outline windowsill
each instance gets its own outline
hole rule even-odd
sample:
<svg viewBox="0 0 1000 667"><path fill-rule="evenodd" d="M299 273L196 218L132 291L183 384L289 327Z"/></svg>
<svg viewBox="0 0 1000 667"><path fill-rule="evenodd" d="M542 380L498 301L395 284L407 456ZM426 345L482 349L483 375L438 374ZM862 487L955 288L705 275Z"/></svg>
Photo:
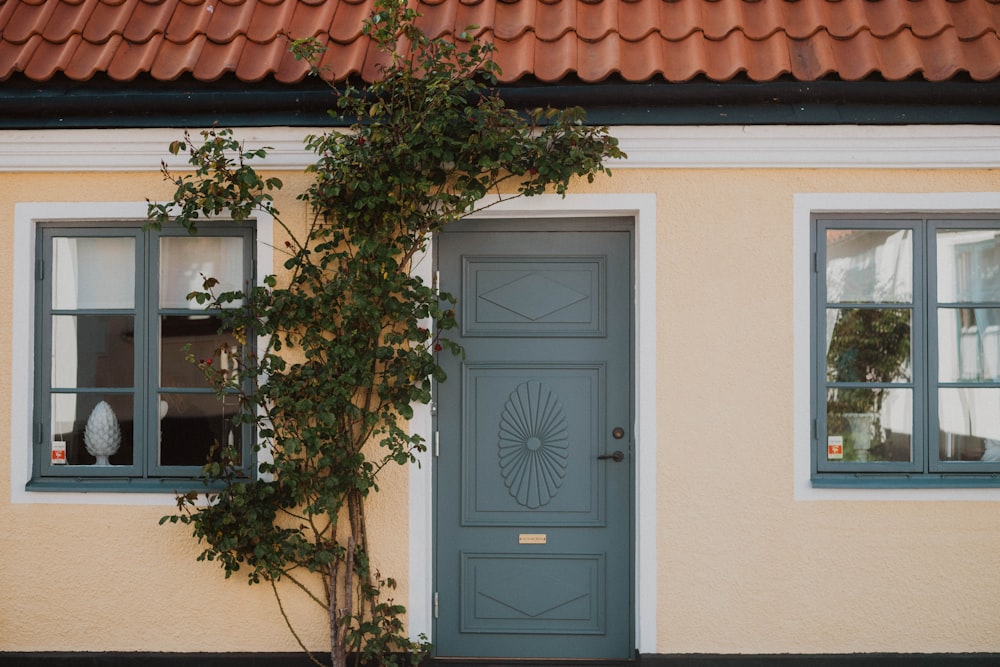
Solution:
<svg viewBox="0 0 1000 667"><path fill-rule="evenodd" d="M223 488L221 483L209 484L198 478L143 479L139 478L115 478L50 477L32 479L25 486L25 490L29 492L118 493L155 493L176 495L192 491L209 492Z"/></svg>
<svg viewBox="0 0 1000 667"><path fill-rule="evenodd" d="M944 489L967 488L1000 488L1000 473L978 475L974 474L915 474L911 475L903 474L888 475L868 473L813 474L811 481L812 488L849 489L929 489L940 488Z"/></svg>

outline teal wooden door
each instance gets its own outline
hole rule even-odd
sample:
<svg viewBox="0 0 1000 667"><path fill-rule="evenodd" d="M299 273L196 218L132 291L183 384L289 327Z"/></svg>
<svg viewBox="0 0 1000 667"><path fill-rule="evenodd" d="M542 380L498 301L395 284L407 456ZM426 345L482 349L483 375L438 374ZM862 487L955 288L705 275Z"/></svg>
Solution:
<svg viewBox="0 0 1000 667"><path fill-rule="evenodd" d="M440 657L534 658L628 658L634 654L632 548L632 236L628 220L599 221L504 221L455 224L439 237L437 248L441 289L456 296L459 330L450 335L465 348L465 359L444 358L449 378L437 388L437 455L435 459L435 654Z"/></svg>

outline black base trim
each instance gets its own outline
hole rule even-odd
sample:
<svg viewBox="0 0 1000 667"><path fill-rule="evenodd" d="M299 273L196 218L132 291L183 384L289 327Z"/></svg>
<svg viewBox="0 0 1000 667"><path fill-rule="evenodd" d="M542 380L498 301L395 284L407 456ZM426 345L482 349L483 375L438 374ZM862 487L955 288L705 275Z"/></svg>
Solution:
<svg viewBox="0 0 1000 667"><path fill-rule="evenodd" d="M949 667L955 665L963 667L994 667L1000 664L1000 654L974 653L907 654L901 653L857 653L853 654L686 654L640 655L640 667L836 667L841 665L855 667L863 666L884 667Z"/></svg>
<svg viewBox="0 0 1000 667"><path fill-rule="evenodd" d="M521 660L511 661L444 659L427 659L423 667L739 667L835 667L839 666L906 667L992 667L1000 664L1000 653L939 653L935 654L873 653L850 654L644 654L633 660L606 661L602 660ZM313 667L313 663L302 653L176 653L126 652L0 652L0 667L187 667ZM325 656L317 655L323 662Z"/></svg>
<svg viewBox="0 0 1000 667"><path fill-rule="evenodd" d="M541 660L523 659L499 660L486 658L480 659L448 658L435 658L427 660L422 667L638 667L638 660L569 659L545 659Z"/></svg>
<svg viewBox="0 0 1000 667"><path fill-rule="evenodd" d="M316 667L303 652L278 653L241 652L237 653L176 653L132 652L0 652L0 667L168 667L181 666L216 667ZM330 661L327 653L326 662Z"/></svg>

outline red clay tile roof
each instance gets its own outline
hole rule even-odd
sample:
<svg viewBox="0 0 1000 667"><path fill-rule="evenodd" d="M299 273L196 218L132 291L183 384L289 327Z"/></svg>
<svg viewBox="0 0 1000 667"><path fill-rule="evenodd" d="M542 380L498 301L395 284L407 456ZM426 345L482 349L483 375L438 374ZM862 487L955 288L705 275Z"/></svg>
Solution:
<svg viewBox="0 0 1000 667"><path fill-rule="evenodd" d="M1000 0L415 0L424 30L434 36L453 34L474 25L482 39L493 40L505 84L532 77L548 83L576 77L585 82L597 82L616 76L632 83L651 80L686 81L699 77L722 82L739 76L754 81L770 81L782 77L811 82L828 76L852 82L876 75L891 81L916 78L939 82L966 75L975 81L1000 80ZM60 75L82 82L102 72L115 81L128 81L145 74L164 82L188 76L210 82L229 74L248 82L271 78L284 84L303 80L307 69L288 54L286 34L296 38L315 36L329 46L324 63L338 80L357 75L369 80L377 71L378 56L360 30L374 0L0 0L0 81L19 73L31 80L44 81Z"/></svg>

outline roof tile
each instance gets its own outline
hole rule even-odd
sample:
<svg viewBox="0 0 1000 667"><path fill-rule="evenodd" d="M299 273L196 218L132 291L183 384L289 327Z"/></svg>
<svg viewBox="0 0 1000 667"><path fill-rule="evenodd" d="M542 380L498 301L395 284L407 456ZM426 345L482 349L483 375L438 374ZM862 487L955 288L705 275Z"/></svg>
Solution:
<svg viewBox="0 0 1000 667"><path fill-rule="evenodd" d="M192 69L193 76L198 79L204 81L211 81L236 70L246 41L246 37L239 37L232 40L216 43L207 37Z"/></svg>
<svg viewBox="0 0 1000 667"><path fill-rule="evenodd" d="M142 49L130 54L137 64L136 73L148 71L153 78L165 81L172 81L186 73L193 73L194 69L198 64L207 39L204 35L198 35L190 41L182 43L174 43L168 40L162 40L158 49ZM120 62L117 54L115 62Z"/></svg>
<svg viewBox="0 0 1000 667"><path fill-rule="evenodd" d="M65 73L70 79L84 81L89 79L99 72L107 71L108 66L122 37L115 37L110 40L100 43L91 43L82 38L71 60L66 66Z"/></svg>
<svg viewBox="0 0 1000 667"><path fill-rule="evenodd" d="M327 33L331 39L342 44L347 44L359 40L367 42L367 38L363 38L362 27L363 21L369 16L372 10L372 5L368 3L351 2L347 0L333 0L321 4L315 8L317 20L307 24L299 31L290 31L297 39L300 35L305 36L316 36ZM298 11L294 18L301 21Z"/></svg>
<svg viewBox="0 0 1000 667"><path fill-rule="evenodd" d="M241 42L246 36L257 3L251 0L245 0L238 2L227 2L223 0L209 0L205 6L206 11L212 16L208 27L205 32L210 41L219 44L234 42Z"/></svg>
<svg viewBox="0 0 1000 667"><path fill-rule="evenodd" d="M62 42L51 42L42 40L26 67L25 72L29 78L40 80L51 78L70 61L73 52L80 38L78 36Z"/></svg>
<svg viewBox="0 0 1000 667"><path fill-rule="evenodd" d="M305 62L295 59L286 47L275 67L274 76L277 81L283 83L294 83L300 81L308 75L309 71L309 66ZM339 76L331 76L331 80L341 80L347 77ZM280 44L284 40L274 40Z"/></svg>
<svg viewBox="0 0 1000 667"><path fill-rule="evenodd" d="M475 28L475 34L480 35L492 31L495 18L510 3L506 1L492 0L458 0L454 22L453 31L459 33L465 32L468 28Z"/></svg>
<svg viewBox="0 0 1000 667"><path fill-rule="evenodd" d="M574 75L585 81L600 81L616 74L631 82L658 78L681 82L701 75L720 82L740 75L761 82L787 75L806 82L830 75L852 81L876 74L893 80L919 76L936 82L965 74L980 81L1000 79L1000 0L555 0L416 0L422 29L433 36L460 34L472 25L478 38L494 42L505 83L529 77L552 82ZM288 38L317 37L329 47L322 60L330 78L375 77L385 59L361 31L362 21L369 15L375 0L0 0L0 81L18 73L41 82L61 73L81 82L103 71L115 80L129 80L146 72L166 81L187 75L208 82L230 73L247 82L269 77L289 84L303 79L309 68L287 54Z"/></svg>
<svg viewBox="0 0 1000 667"><path fill-rule="evenodd" d="M344 80L351 77L360 75L364 68L364 64L368 49L368 43L362 40L356 40L345 45L332 42L328 42L328 48L321 59L319 65L325 76L332 80ZM290 63L284 63L283 71L291 70ZM308 71L308 66L300 62L300 68L304 71ZM285 81L293 81L294 79L286 78Z"/></svg>
<svg viewBox="0 0 1000 667"><path fill-rule="evenodd" d="M262 44L257 43L251 40L246 40L234 71L240 80L255 82L274 74L274 67L281 62L281 57L287 50L287 41L281 37Z"/></svg>
<svg viewBox="0 0 1000 667"><path fill-rule="evenodd" d="M658 64L662 62L663 42L658 35L652 34L640 40L630 40L622 39L620 47L622 51L619 70L620 75L628 81L648 81L660 73L656 69Z"/></svg>
<svg viewBox="0 0 1000 667"><path fill-rule="evenodd" d="M459 2L426 2L421 10L421 15L417 21L417 26L427 35L434 37L455 32L461 32L461 28L457 24L456 19L459 9Z"/></svg>
<svg viewBox="0 0 1000 667"><path fill-rule="evenodd" d="M601 1L592 3L582 2L575 5L577 12L575 30L578 38L590 42L595 42L611 36L615 39L621 39L619 15L621 11L626 11L630 3L626 2L618 3ZM559 2L560 6L571 3Z"/></svg>
<svg viewBox="0 0 1000 667"><path fill-rule="evenodd" d="M293 0L278 0L269 4L264 2L258 3L247 29L247 38L252 41L261 44L273 41L276 33L275 26L287 26L295 11L297 3ZM277 58L274 63L278 62L281 58Z"/></svg>
<svg viewBox="0 0 1000 667"><path fill-rule="evenodd" d="M559 40L575 29L577 14L577 2L564 2L536 2L535 24L532 26L535 37L542 42L546 42Z"/></svg>
<svg viewBox="0 0 1000 667"><path fill-rule="evenodd" d="M164 24L163 34L166 39L175 44L181 44L189 42L198 36L205 33L213 15L204 5L181 2L176 2L171 14Z"/></svg>
<svg viewBox="0 0 1000 667"><path fill-rule="evenodd" d="M986 37L976 40L961 41L961 49L955 53L952 71L960 72L967 70L972 79L979 81L990 81L1000 78L1000 41Z"/></svg>
<svg viewBox="0 0 1000 667"><path fill-rule="evenodd" d="M19 7L18 3L12 2L0 2L0 26L5 26L9 24L13 14ZM0 39L0 43L4 40Z"/></svg>
<svg viewBox="0 0 1000 667"><path fill-rule="evenodd" d="M497 39L511 41L523 34L536 23L536 10L538 3L532 2L518 2L514 3L497 3L495 17L493 23L493 30Z"/></svg>
<svg viewBox="0 0 1000 667"><path fill-rule="evenodd" d="M36 34L31 37L23 43L8 42L4 40L0 41L0 62L7 63L10 71L24 71L26 65L42 42L41 36Z"/></svg>
<svg viewBox="0 0 1000 667"><path fill-rule="evenodd" d="M117 2L110 2L103 0L97 4L81 29L81 33L85 41L93 44L106 42L113 36L122 34L126 28L129 20L138 3L123 1Z"/></svg>
<svg viewBox="0 0 1000 667"><path fill-rule="evenodd" d="M39 4L7 0L14 3L14 7L5 24L2 28L3 41L22 45L36 35L41 35L48 20L58 6L57 2L51 2Z"/></svg>
<svg viewBox="0 0 1000 667"><path fill-rule="evenodd" d="M503 80L515 81L534 74L534 63L535 57L533 41L529 38L527 47L520 43L523 37L519 37L511 41L498 39L494 40L496 49L494 53L494 61L500 70L499 76Z"/></svg>
<svg viewBox="0 0 1000 667"><path fill-rule="evenodd" d="M166 0L156 1L144 0L135 4L135 8L121 32L123 38L130 42L141 43L146 43L156 35L162 34L178 4L178 0Z"/></svg>
<svg viewBox="0 0 1000 667"><path fill-rule="evenodd" d="M72 2L65 0L60 1L52 3L55 7L42 32L43 39L50 42L62 43L68 40L71 35L80 33L87 18L93 11L99 0L87 0Z"/></svg>

